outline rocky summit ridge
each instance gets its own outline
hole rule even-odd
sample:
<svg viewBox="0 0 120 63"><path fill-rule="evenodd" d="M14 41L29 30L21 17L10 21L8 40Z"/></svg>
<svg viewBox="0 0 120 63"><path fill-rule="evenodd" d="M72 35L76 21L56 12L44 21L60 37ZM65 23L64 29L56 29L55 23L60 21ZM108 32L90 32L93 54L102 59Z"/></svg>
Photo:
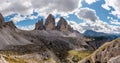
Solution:
<svg viewBox="0 0 120 63"><path fill-rule="evenodd" d="M70 31L71 32L75 31L73 29L67 22L63 17L61 17L57 24L57 27L55 24L55 19L53 15L51 14L46 18L45 23L44 25L43 23L43 19L39 20L36 24L35 26L35 30L55 30L63 32Z"/></svg>

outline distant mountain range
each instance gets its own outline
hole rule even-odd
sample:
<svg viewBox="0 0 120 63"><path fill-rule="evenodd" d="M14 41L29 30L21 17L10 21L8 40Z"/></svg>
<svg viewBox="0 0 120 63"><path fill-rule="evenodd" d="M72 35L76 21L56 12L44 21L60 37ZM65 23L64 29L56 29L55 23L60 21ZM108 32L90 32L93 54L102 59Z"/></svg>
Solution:
<svg viewBox="0 0 120 63"><path fill-rule="evenodd" d="M105 37L111 40L115 39L116 38L120 37L120 34L110 34L102 32L98 32L91 30L86 30L83 34L84 36L89 37Z"/></svg>

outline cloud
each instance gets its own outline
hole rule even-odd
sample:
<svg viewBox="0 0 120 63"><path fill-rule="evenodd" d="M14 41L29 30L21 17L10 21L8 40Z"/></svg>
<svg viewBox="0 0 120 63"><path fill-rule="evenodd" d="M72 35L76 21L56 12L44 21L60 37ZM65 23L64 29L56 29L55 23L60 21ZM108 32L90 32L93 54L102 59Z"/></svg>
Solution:
<svg viewBox="0 0 120 63"><path fill-rule="evenodd" d="M23 26L17 26L19 25L15 26L19 29L24 30L33 30L35 27L35 25L31 25Z"/></svg>
<svg viewBox="0 0 120 63"><path fill-rule="evenodd" d="M118 17L119 19L120 17L120 2L119 4L120 0L105 0L105 4L102 5L103 8L107 10L113 10L111 11L111 15L112 13L113 15ZM111 9L113 8L114 10Z"/></svg>
<svg viewBox="0 0 120 63"><path fill-rule="evenodd" d="M79 12L77 13L78 17L84 20L94 21L94 22L99 19L98 18L96 15L96 12L93 10L89 8L81 8Z"/></svg>
<svg viewBox="0 0 120 63"><path fill-rule="evenodd" d="M21 21L26 19L27 18L31 19L35 19L39 17L40 16L48 17L46 16L49 14L54 14L52 15L60 14L62 16L66 16L70 13L76 12L75 11L82 6L81 3L82 0L50 0L52 1L48 0L35 0L37 1L33 0L0 0L0 11L3 15L4 16L9 16L9 15L17 13L18 15L12 18L11 20L12 20L16 23L20 22ZM33 14L32 16L33 12L33 11L39 14L35 16ZM21 16L22 15L24 16Z"/></svg>
<svg viewBox="0 0 120 63"><path fill-rule="evenodd" d="M28 17L26 16L22 16L19 14L16 15L16 16L10 19L10 21L14 21L12 22L17 23L26 19Z"/></svg>
<svg viewBox="0 0 120 63"><path fill-rule="evenodd" d="M70 21L69 23L74 29L79 31L79 32L83 33L87 30L93 30L99 32L112 33L120 33L119 30L120 32L120 27L118 26L111 25L106 22L100 20L98 16L96 15L96 11L92 10L94 9L86 8L81 8L79 12L76 13L79 18L85 20L81 23L77 23L73 21ZM108 17L110 20L114 18ZM116 24L115 21L114 24Z"/></svg>
<svg viewBox="0 0 120 63"><path fill-rule="evenodd" d="M116 19L111 18L110 23L110 24L115 25L120 25L120 22Z"/></svg>
<svg viewBox="0 0 120 63"><path fill-rule="evenodd" d="M99 0L86 0L84 1L88 4L92 4L98 1Z"/></svg>
<svg viewBox="0 0 120 63"><path fill-rule="evenodd" d="M114 21L109 22L114 25L120 25L120 22L116 20Z"/></svg>
<svg viewBox="0 0 120 63"><path fill-rule="evenodd" d="M11 13L15 13L13 12L18 13L24 15L29 15L33 13L33 10L37 10L36 11L40 13L38 14L46 14L44 15L48 14L47 15L51 13L65 13L72 12L78 8L78 7L82 7L81 6L80 2L83 0L50 0L52 1L48 0L35 0L37 1L31 0L18 0L20 1L16 0L3 0L5 1L1 0L0 0L0 4L1 8L0 6L0 12L2 12L2 14L7 15Z"/></svg>
<svg viewBox="0 0 120 63"><path fill-rule="evenodd" d="M108 23L98 20L97 22L86 21L86 22L81 23L77 23L73 21L69 21L69 23L74 29L79 31L79 32L83 33L87 30L93 30L98 32L111 33L120 33L119 30L120 32L120 27L118 26L109 25Z"/></svg>
<svg viewBox="0 0 120 63"><path fill-rule="evenodd" d="M31 14L33 10L32 5L30 2L30 1L19 0L18 2L18 0L14 0L10 1L11 0L4 0L6 1L2 1L4 2L0 4L0 5L4 5L2 6L1 7L0 11L4 16L5 14L5 16L10 14L13 13L23 14L24 15ZM6 3L7 5L8 6L5 5ZM5 7L4 8L4 6L5 6Z"/></svg>

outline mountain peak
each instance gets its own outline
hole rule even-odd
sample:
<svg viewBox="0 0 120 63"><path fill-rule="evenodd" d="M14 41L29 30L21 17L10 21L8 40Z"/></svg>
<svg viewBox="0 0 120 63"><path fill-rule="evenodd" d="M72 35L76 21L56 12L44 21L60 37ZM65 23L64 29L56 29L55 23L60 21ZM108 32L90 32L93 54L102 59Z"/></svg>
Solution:
<svg viewBox="0 0 120 63"><path fill-rule="evenodd" d="M61 24L68 25L67 21L62 17L61 17L58 23L58 25Z"/></svg>
<svg viewBox="0 0 120 63"><path fill-rule="evenodd" d="M50 13L46 20L45 25L46 30L54 30L55 28L55 19L53 15L51 14Z"/></svg>
<svg viewBox="0 0 120 63"><path fill-rule="evenodd" d="M46 21L44 26L43 21L43 19L39 20L36 24L35 26L35 30L56 30L64 32L64 31L68 31L73 32L74 30L73 29L67 22L63 17L61 17L57 24L57 26L55 26L55 19L53 15L51 14L49 14L46 20L44 21Z"/></svg>
<svg viewBox="0 0 120 63"><path fill-rule="evenodd" d="M44 29L43 20L44 19L39 20L35 25L35 30L43 30Z"/></svg>
<svg viewBox="0 0 120 63"><path fill-rule="evenodd" d="M62 17L61 17L57 24L56 28L58 29L56 30L63 31L73 31L73 30L70 25L68 25L67 21Z"/></svg>

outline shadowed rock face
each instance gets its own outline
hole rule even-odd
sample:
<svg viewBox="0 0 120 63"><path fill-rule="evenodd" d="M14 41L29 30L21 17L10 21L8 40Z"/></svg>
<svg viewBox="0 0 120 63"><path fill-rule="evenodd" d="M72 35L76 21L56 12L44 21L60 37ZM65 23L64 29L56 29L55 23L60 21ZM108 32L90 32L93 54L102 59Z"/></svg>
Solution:
<svg viewBox="0 0 120 63"><path fill-rule="evenodd" d="M68 26L68 30L72 32L77 32L74 30L73 29L69 24Z"/></svg>
<svg viewBox="0 0 120 63"><path fill-rule="evenodd" d="M62 17L61 17L58 23L56 28L58 29L56 30L63 31L69 31L68 28L68 24L66 20Z"/></svg>
<svg viewBox="0 0 120 63"><path fill-rule="evenodd" d="M10 22L6 22L4 26L7 26L13 29L17 28L16 27L13 22L14 21L8 21Z"/></svg>
<svg viewBox="0 0 120 63"><path fill-rule="evenodd" d="M55 26L55 19L53 15L51 13L47 18L44 26L43 21L43 19L41 19L40 22L39 20L37 24L36 22L35 29L36 30L55 30L63 32L69 32L67 31L73 32L74 31L72 27L69 25L68 24L66 20L62 17L60 19L58 23L57 22L57 26Z"/></svg>
<svg viewBox="0 0 120 63"><path fill-rule="evenodd" d="M42 19L36 23L35 26L35 30L44 30L45 28L43 24L43 19Z"/></svg>
<svg viewBox="0 0 120 63"><path fill-rule="evenodd" d="M62 32L67 31L73 32L73 29L67 22L62 16L57 24L56 29L60 31L64 31Z"/></svg>
<svg viewBox="0 0 120 63"><path fill-rule="evenodd" d="M47 18L45 24L46 31L47 30L54 30L55 28L55 19L53 15L51 13Z"/></svg>
<svg viewBox="0 0 120 63"><path fill-rule="evenodd" d="M5 21L4 23L4 18L0 12L0 26L4 25Z"/></svg>

